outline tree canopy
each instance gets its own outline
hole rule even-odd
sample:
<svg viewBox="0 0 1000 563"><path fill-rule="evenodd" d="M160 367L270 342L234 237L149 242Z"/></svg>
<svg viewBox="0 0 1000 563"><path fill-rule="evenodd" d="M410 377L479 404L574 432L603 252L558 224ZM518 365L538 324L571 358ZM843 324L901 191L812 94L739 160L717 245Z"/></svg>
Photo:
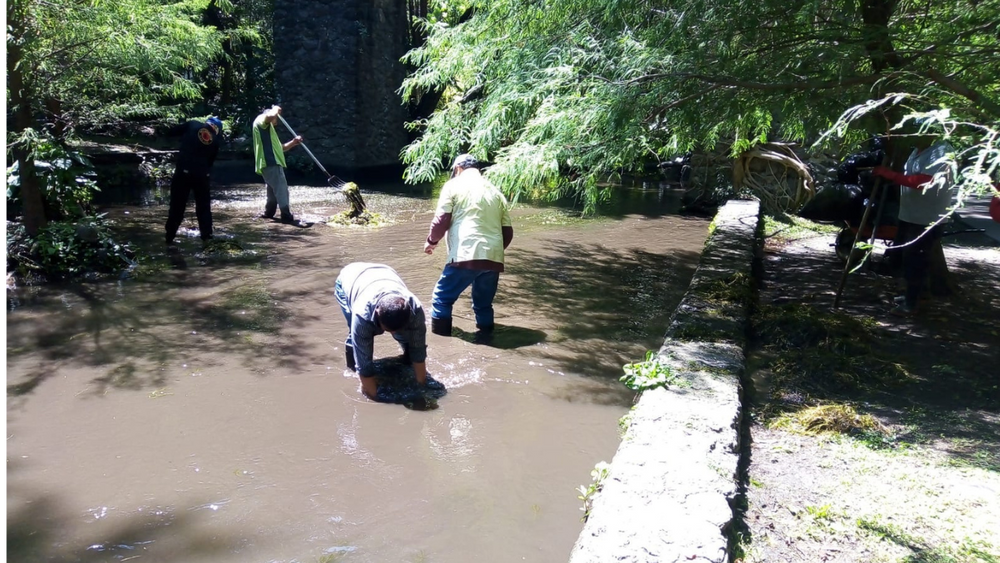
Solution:
<svg viewBox="0 0 1000 563"><path fill-rule="evenodd" d="M931 111L948 108L951 123L968 122L982 127L969 138L982 149L982 130L1000 130L1000 56L1000 0L925 2L900 0L494 0L473 3L473 17L458 25L430 24L427 43L407 54L405 61L417 67L402 86L406 98L444 89L437 113L410 126L421 135L403 151L407 181L426 181L442 170L450 156L466 151L495 163L489 176L511 195L582 196L590 208L601 197L600 181L690 149L726 148L735 155L759 142L777 138L811 143L837 124L854 123L846 132L850 140L885 131L906 112L855 112L845 121L837 121L848 109L893 93L903 94L910 110Z"/></svg>
<svg viewBox="0 0 1000 563"><path fill-rule="evenodd" d="M8 123L8 149L12 162L17 161L26 230L33 236L47 223L34 166L35 149L41 134L61 138L78 126L110 123L120 119L162 116L182 105L201 98L200 73L220 55L222 34L215 28L200 23L206 9L219 3L215 0L87 0L12 0L7 3L7 97L13 120Z"/></svg>

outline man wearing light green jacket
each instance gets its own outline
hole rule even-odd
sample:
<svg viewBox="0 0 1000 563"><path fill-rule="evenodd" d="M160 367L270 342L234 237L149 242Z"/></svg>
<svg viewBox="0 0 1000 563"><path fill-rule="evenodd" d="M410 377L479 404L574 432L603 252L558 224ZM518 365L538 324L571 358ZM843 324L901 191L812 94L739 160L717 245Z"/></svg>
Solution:
<svg viewBox="0 0 1000 563"><path fill-rule="evenodd" d="M452 309L460 294L471 285L472 304L476 320L477 342L488 343L494 329L493 300L497 291L500 273L504 271L504 251L512 241L513 231L507 201L501 192L480 173L477 160L472 155L464 154L457 157L452 168L452 177L442 188L435 216L424 246L425 253L431 254L441 239L447 237L448 261L435 287L432 298L432 333L449 337L452 332Z"/></svg>
<svg viewBox="0 0 1000 563"><path fill-rule="evenodd" d="M275 127L282 110L280 106L275 105L257 116L253 123L253 137L256 172L263 176L266 183L267 199L263 218L272 219L280 208L280 222L292 225L296 222L289 208L289 191L284 172L286 165L284 152L302 143L302 137L298 136L284 144L279 140Z"/></svg>

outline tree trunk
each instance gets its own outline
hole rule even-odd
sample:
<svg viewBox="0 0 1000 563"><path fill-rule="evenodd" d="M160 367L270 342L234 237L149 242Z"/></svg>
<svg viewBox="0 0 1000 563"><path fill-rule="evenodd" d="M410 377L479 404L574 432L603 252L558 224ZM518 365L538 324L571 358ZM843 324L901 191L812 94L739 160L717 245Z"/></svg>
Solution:
<svg viewBox="0 0 1000 563"><path fill-rule="evenodd" d="M9 33L7 48L8 91L11 108L14 112L13 133L21 133L35 125L32 109L33 95L30 84L31 76L26 74L23 46L29 39L29 0L10 0L7 5L7 17ZM27 233L34 238L46 224L43 200L30 147L27 143L17 142L11 149L11 158L19 162L20 188L20 195L23 205L23 220Z"/></svg>

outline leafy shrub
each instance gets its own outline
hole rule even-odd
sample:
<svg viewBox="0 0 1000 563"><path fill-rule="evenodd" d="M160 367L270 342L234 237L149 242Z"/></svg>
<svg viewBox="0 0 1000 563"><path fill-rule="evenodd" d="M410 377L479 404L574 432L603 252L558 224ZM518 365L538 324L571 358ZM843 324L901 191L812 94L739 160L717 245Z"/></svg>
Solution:
<svg viewBox="0 0 1000 563"><path fill-rule="evenodd" d="M619 380L634 391L641 391L653 389L660 387L666 387L675 382L676 377L671 371L668 365L664 362L652 351L647 351L644 361L623 365L624 374Z"/></svg>
<svg viewBox="0 0 1000 563"><path fill-rule="evenodd" d="M32 134L24 135L24 142L31 142L39 185L42 194L46 217L53 220L62 220L82 217L92 212L91 203L95 192L99 191L96 181L96 173L92 163L79 152L70 150L50 137ZM7 202L9 211L19 208L21 182L19 161L15 161L7 170Z"/></svg>
<svg viewBox="0 0 1000 563"><path fill-rule="evenodd" d="M83 217L75 221L51 221L34 239L28 236L23 225L8 224L7 251L7 271L16 270L22 275L32 272L55 280L75 277L89 273L116 273L134 265L134 253L127 243L119 243L114 240L112 232L103 215Z"/></svg>

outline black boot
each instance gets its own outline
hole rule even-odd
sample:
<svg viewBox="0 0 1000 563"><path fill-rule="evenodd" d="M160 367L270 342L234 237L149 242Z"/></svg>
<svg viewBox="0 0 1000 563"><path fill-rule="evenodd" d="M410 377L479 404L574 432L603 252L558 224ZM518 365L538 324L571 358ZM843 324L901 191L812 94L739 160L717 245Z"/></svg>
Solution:
<svg viewBox="0 0 1000 563"><path fill-rule="evenodd" d="M277 209L277 203L267 203L264 211L261 216L261 218L269 219L273 219L276 213Z"/></svg>
<svg viewBox="0 0 1000 563"><path fill-rule="evenodd" d="M356 366L353 346L345 346L345 353L347 368L352 371L356 371Z"/></svg>
<svg viewBox="0 0 1000 563"><path fill-rule="evenodd" d="M473 343L477 344L488 345L492 343L494 333L495 325L491 324L489 325L482 325L476 324L477 330L474 336Z"/></svg>
<svg viewBox="0 0 1000 563"><path fill-rule="evenodd" d="M452 318L436 318L432 317L431 322L431 329L432 333L443 336L450 337L452 334Z"/></svg>
<svg viewBox="0 0 1000 563"><path fill-rule="evenodd" d="M296 222L294 217L287 206L280 209L280 222L284 224L291 224Z"/></svg>

